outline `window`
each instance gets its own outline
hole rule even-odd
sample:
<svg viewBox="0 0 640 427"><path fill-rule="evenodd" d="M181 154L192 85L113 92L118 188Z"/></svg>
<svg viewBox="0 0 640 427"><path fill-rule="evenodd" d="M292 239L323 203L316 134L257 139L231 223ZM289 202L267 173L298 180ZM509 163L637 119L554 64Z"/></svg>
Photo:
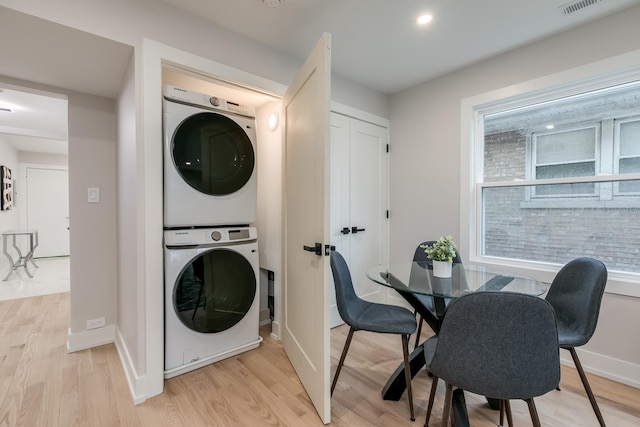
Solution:
<svg viewBox="0 0 640 427"><path fill-rule="evenodd" d="M618 153L615 173L620 174L625 174L640 173L640 117L635 119L626 121L618 121L616 124L616 129ZM617 194L621 194L640 195L640 184L636 181L619 182Z"/></svg>
<svg viewBox="0 0 640 427"><path fill-rule="evenodd" d="M626 75L614 83L610 77L599 82L592 78L588 84L557 85L551 89L540 88L532 93L476 104L474 98L463 101L470 107L469 136L472 148L469 152L471 194L461 200L461 217L468 216L470 260L483 263L524 266L530 269L550 270L545 265L561 265L579 256L590 256L604 261L610 273L640 284L640 69L632 77ZM467 200L469 214L464 214Z"/></svg>
<svg viewBox="0 0 640 427"><path fill-rule="evenodd" d="M595 176L598 164L596 157L597 137L597 126L587 127L587 128L567 130L563 131L534 133L532 137L533 141L533 155L531 159L533 166L533 174L532 179L547 179L586 176ZM591 183L571 183L552 186L542 186L536 189L535 196L541 197L550 196L592 196L595 192L595 185Z"/></svg>

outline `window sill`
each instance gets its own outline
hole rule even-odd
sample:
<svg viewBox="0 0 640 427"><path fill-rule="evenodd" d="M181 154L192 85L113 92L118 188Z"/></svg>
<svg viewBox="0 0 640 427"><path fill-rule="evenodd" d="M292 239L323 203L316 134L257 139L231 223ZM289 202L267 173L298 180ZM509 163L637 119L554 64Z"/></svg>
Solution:
<svg viewBox="0 0 640 427"><path fill-rule="evenodd" d="M550 284L562 266L554 264L519 260L513 260L489 257L474 257L470 259L470 263L474 264L490 266L511 270L520 274L534 278L546 284ZM640 274L613 271L609 271L605 293L618 295L636 298L640 298Z"/></svg>

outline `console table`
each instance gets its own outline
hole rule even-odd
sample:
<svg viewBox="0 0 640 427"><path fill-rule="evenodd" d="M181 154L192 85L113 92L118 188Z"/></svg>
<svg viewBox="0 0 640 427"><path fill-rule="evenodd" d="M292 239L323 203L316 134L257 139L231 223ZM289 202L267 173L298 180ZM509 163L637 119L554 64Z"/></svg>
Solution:
<svg viewBox="0 0 640 427"><path fill-rule="evenodd" d="M38 230L12 230L10 231L4 231L1 233L3 238L3 253L8 258L10 265L9 273L7 275L2 281L6 281L18 268L23 267L27 275L31 278L34 276L29 272L28 265L29 261L34 267L39 268L33 260L34 249L38 246ZM16 236L28 236L29 244L29 250L23 257L22 253L16 243ZM15 262L9 252L7 247L7 243L10 238L12 241L12 246L17 253L17 258Z"/></svg>

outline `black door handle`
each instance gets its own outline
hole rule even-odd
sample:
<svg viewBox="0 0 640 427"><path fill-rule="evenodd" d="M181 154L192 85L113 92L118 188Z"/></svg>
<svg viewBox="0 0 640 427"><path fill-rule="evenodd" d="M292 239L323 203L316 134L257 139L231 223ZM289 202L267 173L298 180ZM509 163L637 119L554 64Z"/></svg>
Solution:
<svg viewBox="0 0 640 427"><path fill-rule="evenodd" d="M344 227L340 232L345 235L350 233L350 229L348 227Z"/></svg>
<svg viewBox="0 0 640 427"><path fill-rule="evenodd" d="M303 245L303 250L311 252L314 252L316 255L321 256L323 255L322 250L322 244L320 243L315 243L315 246L309 246Z"/></svg>
<svg viewBox="0 0 640 427"><path fill-rule="evenodd" d="M352 227L351 231L354 235L355 234L361 231L365 231L365 229L363 228L358 228L354 226L355 227Z"/></svg>

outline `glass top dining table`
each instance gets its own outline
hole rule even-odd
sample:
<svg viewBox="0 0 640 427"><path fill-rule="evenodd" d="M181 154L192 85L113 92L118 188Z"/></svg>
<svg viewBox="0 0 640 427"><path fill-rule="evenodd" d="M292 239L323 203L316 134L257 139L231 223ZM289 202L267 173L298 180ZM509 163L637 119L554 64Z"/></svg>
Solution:
<svg viewBox="0 0 640 427"><path fill-rule="evenodd" d="M452 267L452 274L450 278L440 278L434 276L432 267L426 263L415 261L376 265L367 271L367 277L377 283L404 292L444 298L456 298L468 293L479 291L508 291L533 295L542 295L546 289L545 285L537 280L514 272L492 267L454 263Z"/></svg>
<svg viewBox="0 0 640 427"><path fill-rule="evenodd" d="M521 293L537 296L542 295L546 290L546 286L536 279L505 269L471 264L453 263L451 278L434 277L431 265L423 261L412 261L377 265L369 269L366 274L369 279L376 283L396 290L423 318L437 335L449 301L469 293L481 291L505 291ZM400 365L392 375L383 389L382 395L385 400L399 400L406 387L403 371L403 365ZM423 346L419 345L410 355L409 359L412 378L424 365ZM424 302L427 297L433 297L429 308Z"/></svg>

